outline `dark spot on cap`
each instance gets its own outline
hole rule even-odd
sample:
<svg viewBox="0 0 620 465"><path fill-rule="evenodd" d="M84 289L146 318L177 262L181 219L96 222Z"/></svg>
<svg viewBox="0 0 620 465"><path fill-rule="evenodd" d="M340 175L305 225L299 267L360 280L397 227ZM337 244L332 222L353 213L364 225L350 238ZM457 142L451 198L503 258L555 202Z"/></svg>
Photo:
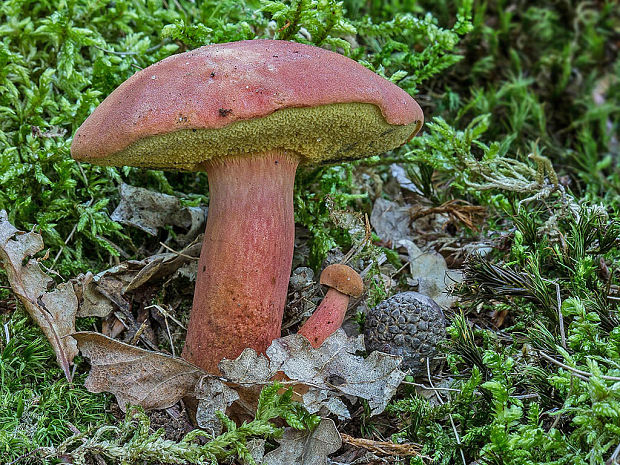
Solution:
<svg viewBox="0 0 620 465"><path fill-rule="evenodd" d="M221 117L225 117L229 115L234 110L230 109L220 108L219 111L219 116Z"/></svg>

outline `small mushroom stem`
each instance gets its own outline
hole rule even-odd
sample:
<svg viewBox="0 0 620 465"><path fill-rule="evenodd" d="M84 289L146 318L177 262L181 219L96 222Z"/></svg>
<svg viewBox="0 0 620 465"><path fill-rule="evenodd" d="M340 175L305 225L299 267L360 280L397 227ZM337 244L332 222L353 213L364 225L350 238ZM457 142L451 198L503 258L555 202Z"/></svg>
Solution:
<svg viewBox="0 0 620 465"><path fill-rule="evenodd" d="M319 306L315 311L299 330L298 333L306 337L314 348L318 348L322 343L342 325L348 306L350 297L333 288L330 288Z"/></svg>
<svg viewBox="0 0 620 465"><path fill-rule="evenodd" d="M210 201L206 230L201 252L193 305L183 354L183 358L212 373L219 374L218 363L222 358L235 359L247 346L263 353L274 338L279 337L291 268L294 244L293 188L295 174L299 159L295 153L277 150L264 153L233 157L205 163L209 181Z"/></svg>

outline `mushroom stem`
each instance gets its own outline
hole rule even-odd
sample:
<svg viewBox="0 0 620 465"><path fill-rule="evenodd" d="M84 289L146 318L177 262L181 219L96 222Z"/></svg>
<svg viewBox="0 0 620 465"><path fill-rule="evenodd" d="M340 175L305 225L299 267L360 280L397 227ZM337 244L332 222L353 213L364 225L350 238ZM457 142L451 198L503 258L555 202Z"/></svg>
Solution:
<svg viewBox="0 0 620 465"><path fill-rule="evenodd" d="M219 374L218 363L222 358L235 359L247 346L263 353L274 338L279 338L292 261L294 242L293 190L295 173L300 158L294 153L277 149L267 152L210 161L204 164L209 179L210 201L207 223L200 259L194 298L183 355L185 359L212 373Z"/></svg>
<svg viewBox="0 0 620 465"><path fill-rule="evenodd" d="M347 310L350 297L333 288L330 288L319 306L315 311L299 330L298 333L306 337L314 348L318 348L323 342L341 326Z"/></svg>

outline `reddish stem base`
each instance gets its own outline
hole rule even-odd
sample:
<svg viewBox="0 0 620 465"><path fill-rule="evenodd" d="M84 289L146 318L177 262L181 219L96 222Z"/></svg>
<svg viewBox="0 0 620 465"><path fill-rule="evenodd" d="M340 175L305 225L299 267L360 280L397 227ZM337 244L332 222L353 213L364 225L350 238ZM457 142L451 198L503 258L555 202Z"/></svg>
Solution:
<svg viewBox="0 0 620 465"><path fill-rule="evenodd" d="M183 358L212 373L219 374L218 363L223 358L234 359L247 347L263 353L274 338L279 338L292 261L294 241L293 190L298 158L290 152L273 151L268 153L235 157L207 163L205 167L209 178L210 200L206 230L200 258L193 307L191 312Z"/></svg>

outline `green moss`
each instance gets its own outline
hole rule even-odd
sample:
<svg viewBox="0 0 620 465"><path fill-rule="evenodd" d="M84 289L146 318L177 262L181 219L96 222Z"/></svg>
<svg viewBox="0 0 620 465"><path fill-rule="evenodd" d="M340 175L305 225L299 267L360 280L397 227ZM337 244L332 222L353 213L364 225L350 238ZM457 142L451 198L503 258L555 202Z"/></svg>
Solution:
<svg viewBox="0 0 620 465"><path fill-rule="evenodd" d="M82 431L111 419L106 412L108 395L94 394L87 392L83 386L85 375L79 374L71 385L67 382L62 371L55 362L55 357L46 339L39 330L31 325L21 311L17 312L3 322L4 330L0 347L0 456L7 463L37 448L57 444L73 434L71 424Z"/></svg>

